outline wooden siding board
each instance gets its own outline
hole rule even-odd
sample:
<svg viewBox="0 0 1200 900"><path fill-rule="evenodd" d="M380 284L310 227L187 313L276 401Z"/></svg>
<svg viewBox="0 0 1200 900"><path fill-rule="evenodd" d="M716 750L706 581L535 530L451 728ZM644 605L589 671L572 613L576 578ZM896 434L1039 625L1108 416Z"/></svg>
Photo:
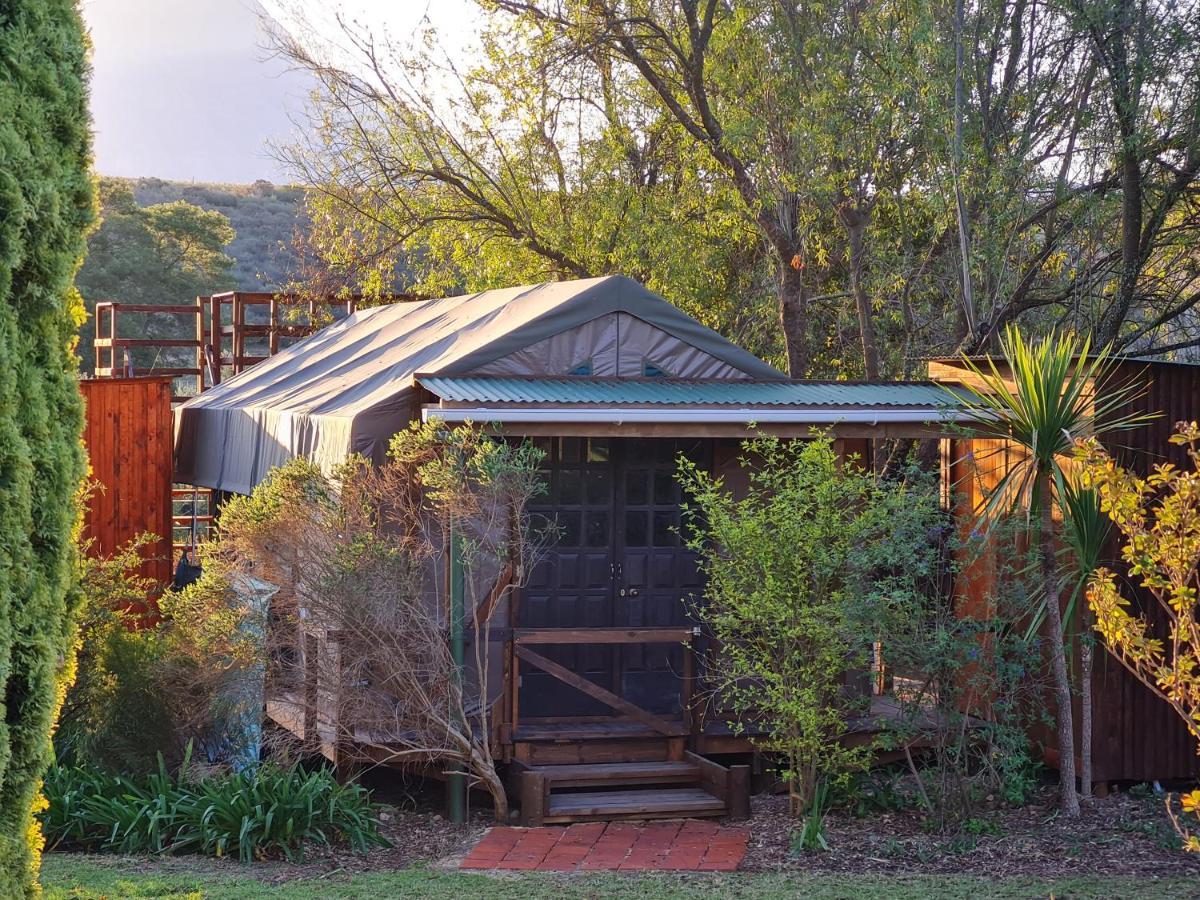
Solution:
<svg viewBox="0 0 1200 900"><path fill-rule="evenodd" d="M98 484L85 511L83 535L91 541L91 554L107 556L142 532L153 532L159 539L150 550L142 574L165 586L171 579L171 492L173 439L170 377L141 377L128 379L96 379L79 382L86 406L84 442L89 454L90 478Z"/></svg>

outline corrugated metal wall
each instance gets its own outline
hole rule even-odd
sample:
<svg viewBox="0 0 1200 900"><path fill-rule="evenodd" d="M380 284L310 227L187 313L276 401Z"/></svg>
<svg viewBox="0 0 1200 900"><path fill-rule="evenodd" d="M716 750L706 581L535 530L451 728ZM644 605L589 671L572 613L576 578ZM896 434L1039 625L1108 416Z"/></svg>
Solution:
<svg viewBox="0 0 1200 900"><path fill-rule="evenodd" d="M1200 761L1195 742L1176 713L1129 674L1108 653L1098 654L1093 689L1095 717L1093 757L1097 780L1169 780L1200 777ZM1103 440L1109 450L1125 467L1147 475L1155 464L1168 461L1181 466L1191 466L1184 448L1168 443L1177 421L1200 419L1200 367L1180 364L1123 362L1113 379L1118 385L1135 381L1145 389L1129 406L1129 411L1161 415L1136 429L1112 433ZM1165 629L1164 619L1154 598L1131 582L1125 594L1137 600L1149 620ZM1120 544L1115 538L1109 552L1111 561L1119 560Z"/></svg>
<svg viewBox="0 0 1200 900"><path fill-rule="evenodd" d="M171 502L173 437L170 376L86 380L79 383L86 405L84 441L89 457L91 479L99 484L91 494L85 515L83 537L91 542L91 554L107 556L142 532L151 532L159 537L142 572L164 586L171 580Z"/></svg>

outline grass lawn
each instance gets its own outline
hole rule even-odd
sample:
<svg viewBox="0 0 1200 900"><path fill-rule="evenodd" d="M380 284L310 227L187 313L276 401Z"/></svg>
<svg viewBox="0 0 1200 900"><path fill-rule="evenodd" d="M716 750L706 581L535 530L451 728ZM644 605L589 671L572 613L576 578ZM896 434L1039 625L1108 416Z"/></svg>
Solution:
<svg viewBox="0 0 1200 900"><path fill-rule="evenodd" d="M514 898L670 898L813 898L817 900L864 900L869 897L896 900L945 900L987 898L1200 898L1200 882L1188 878L1077 877L1054 880L1021 878L1009 880L954 876L879 877L875 876L746 874L716 875L681 874L560 876L532 875L501 877L441 872L419 867L400 871L328 876L269 884L253 877L254 868L195 859L150 860L51 853L45 856L43 870L44 895L51 900L139 898L170 898L174 900L247 900L291 898L298 900L412 898Z"/></svg>

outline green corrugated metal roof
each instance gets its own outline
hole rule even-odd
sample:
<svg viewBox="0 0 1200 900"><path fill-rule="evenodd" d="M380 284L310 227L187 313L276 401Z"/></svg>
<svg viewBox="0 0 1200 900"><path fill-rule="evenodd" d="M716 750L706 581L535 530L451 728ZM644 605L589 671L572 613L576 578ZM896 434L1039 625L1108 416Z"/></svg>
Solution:
<svg viewBox="0 0 1200 900"><path fill-rule="evenodd" d="M418 376L420 383L443 400L458 403L531 403L631 405L646 404L690 406L728 405L739 406L858 407L943 407L955 405L945 389L930 382L865 383L798 381L688 381L664 379L520 378L458 376Z"/></svg>

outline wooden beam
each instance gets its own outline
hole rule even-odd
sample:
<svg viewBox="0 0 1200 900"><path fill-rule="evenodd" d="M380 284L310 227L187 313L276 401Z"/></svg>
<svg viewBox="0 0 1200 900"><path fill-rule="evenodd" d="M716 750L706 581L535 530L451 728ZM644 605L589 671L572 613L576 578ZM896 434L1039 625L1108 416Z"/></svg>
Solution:
<svg viewBox="0 0 1200 900"><path fill-rule="evenodd" d="M657 643L686 643L694 636L692 628L548 628L544 629L515 629L513 638L517 644L634 644Z"/></svg>
<svg viewBox="0 0 1200 900"><path fill-rule="evenodd" d="M514 649L517 657L597 700L625 714L635 720L666 736L672 736L678 732L678 727L641 708L555 662L517 643Z"/></svg>
<svg viewBox="0 0 1200 900"><path fill-rule="evenodd" d="M489 622L500 599L512 584L515 571L511 562L507 562L497 577L496 581L486 597L476 606L473 616L474 623L479 624Z"/></svg>

